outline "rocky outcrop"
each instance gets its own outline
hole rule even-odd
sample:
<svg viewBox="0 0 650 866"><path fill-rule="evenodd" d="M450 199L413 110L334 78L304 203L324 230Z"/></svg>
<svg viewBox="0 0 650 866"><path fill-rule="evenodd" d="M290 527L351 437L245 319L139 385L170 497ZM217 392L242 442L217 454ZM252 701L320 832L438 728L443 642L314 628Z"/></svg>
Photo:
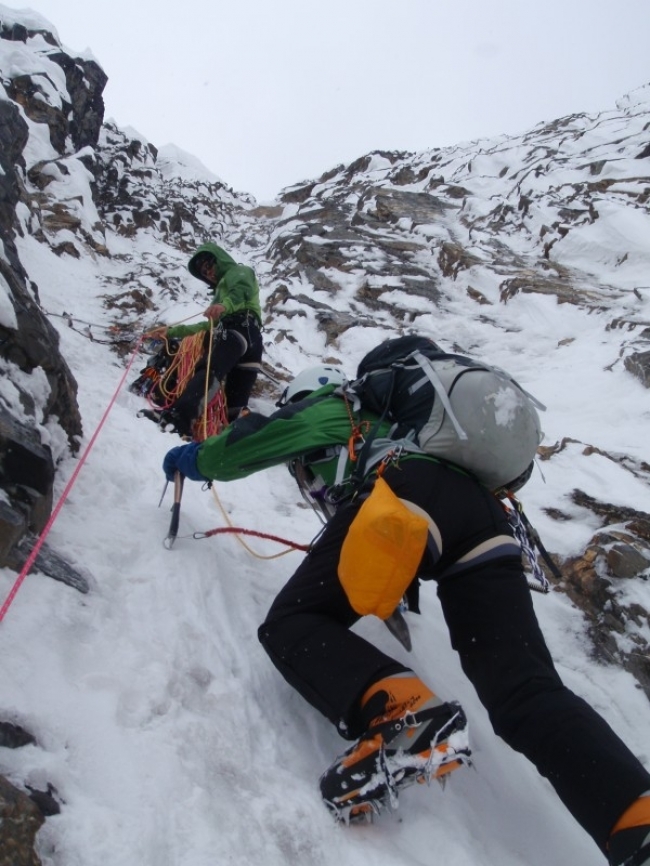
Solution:
<svg viewBox="0 0 650 866"><path fill-rule="evenodd" d="M45 819L36 805L27 795L10 784L7 780L0 776L0 866L40 866L41 861L35 852L35 836Z"/></svg>
<svg viewBox="0 0 650 866"><path fill-rule="evenodd" d="M645 387L650 387L650 351L634 351L624 359L625 368L639 379Z"/></svg>
<svg viewBox="0 0 650 866"><path fill-rule="evenodd" d="M568 559L562 564L563 579L559 586L586 615L594 656L603 662L616 664L627 670L634 676L650 700L650 646L647 636L650 625L649 609L628 597L641 595L630 591L636 586L645 587L650 576L650 514L597 501L582 491L574 490L571 496L573 502L588 509L601 518L603 526L592 538L582 554Z"/></svg>
<svg viewBox="0 0 650 866"><path fill-rule="evenodd" d="M562 575L559 581L549 573L548 578L584 612L587 623L587 633L591 641L594 657L603 662L616 664L633 674L650 701L650 607L639 604L650 576L650 514L634 509L601 501L580 490L573 490L568 498L572 503L596 516L601 526L580 554L562 560L555 558ZM623 466L625 471L646 483L650 482L650 465L644 462L609 454L592 446L567 438L553 445L540 448L539 459L546 462L571 447L578 449L586 457L596 455ZM572 518L562 509L547 509L548 516L560 522L568 521Z"/></svg>
<svg viewBox="0 0 650 866"><path fill-rule="evenodd" d="M254 201L251 196L237 195L223 181L194 177L167 176L157 148L143 140L129 136L110 122L102 128L97 171L96 205L103 221L122 237L133 237L140 231L148 232L184 253L192 252L198 246L216 236L220 237L233 226L244 210L250 209Z"/></svg>
<svg viewBox="0 0 650 866"><path fill-rule="evenodd" d="M76 399L76 382L67 364L60 353L58 335L38 306L16 254L11 236L2 235L7 259L0 258L0 284L5 288L8 307L0 320L0 370L11 379L13 386L13 400L0 402L0 488L6 493L0 504L0 566L15 564L15 548L28 533L40 533L48 520L52 505L52 489L55 467L49 446L43 443L40 431L50 419L59 423L66 433L72 450L76 450L82 430L81 419Z"/></svg>
<svg viewBox="0 0 650 866"><path fill-rule="evenodd" d="M77 383L60 352L58 334L40 309L37 285L31 283L18 255L14 238L25 230L15 211L20 203L29 208L32 202L26 187L23 151L28 139L28 127L19 107L33 120L47 124L52 138L64 150L70 131L70 115L75 118L72 103L57 108L45 99L37 76L19 77L7 79L5 86L10 100L0 100L0 237L2 244L0 259L0 285L3 301L0 311L0 369L12 383L11 397L5 390L0 408L0 488L4 493L0 503L0 566L13 565L25 557L18 547L31 534L40 533L48 519L52 505L52 489L55 465L44 431L50 421L60 424L67 436L71 449L76 450L82 429L76 397ZM0 36L22 43L33 35L18 24L8 28L0 23ZM88 135L86 126L79 136ZM55 42L50 33L46 41Z"/></svg>
<svg viewBox="0 0 650 866"><path fill-rule="evenodd" d="M40 866L41 860L35 852L36 835L47 816L58 814L60 810L57 792L50 784L44 792L25 785L26 790L22 790L0 775L0 866ZM17 749L31 745L37 745L35 739L31 733L16 723L0 720L0 748Z"/></svg>
<svg viewBox="0 0 650 866"><path fill-rule="evenodd" d="M44 67L41 73L19 74L9 78L5 85L8 97L23 108L27 117L37 123L44 123L48 126L51 142L56 151L63 153L70 149L68 143L70 139L72 150L77 151L88 145L96 146L104 115L103 91L108 79L101 67L93 59L73 58L63 51L55 36L46 29L36 29L12 22L3 22L0 18L0 39L25 44L35 36L39 36L49 45L60 50L47 52L47 60L62 68L65 78L65 93L59 89L60 102L50 99L54 83Z"/></svg>

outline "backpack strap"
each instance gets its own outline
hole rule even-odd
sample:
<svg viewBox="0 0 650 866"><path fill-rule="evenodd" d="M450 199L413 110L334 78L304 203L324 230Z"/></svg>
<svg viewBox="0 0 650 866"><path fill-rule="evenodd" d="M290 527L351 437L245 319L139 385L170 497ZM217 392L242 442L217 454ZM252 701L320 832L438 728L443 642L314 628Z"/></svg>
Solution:
<svg viewBox="0 0 650 866"><path fill-rule="evenodd" d="M345 476L345 471L348 460L348 449L344 446L340 446L335 475L334 486L337 487L342 484Z"/></svg>
<svg viewBox="0 0 650 866"><path fill-rule="evenodd" d="M430 361L418 350L412 352L412 357L416 360L431 383L437 395L440 399L455 429L459 439L466 441L468 437L459 422L454 413L445 388L441 380Z"/></svg>

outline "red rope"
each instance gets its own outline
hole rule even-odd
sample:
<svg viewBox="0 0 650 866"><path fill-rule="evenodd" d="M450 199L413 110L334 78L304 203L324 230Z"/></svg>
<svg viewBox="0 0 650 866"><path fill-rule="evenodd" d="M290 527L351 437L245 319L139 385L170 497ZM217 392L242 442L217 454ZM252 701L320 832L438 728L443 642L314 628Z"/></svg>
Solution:
<svg viewBox="0 0 650 866"><path fill-rule="evenodd" d="M270 534L254 530L229 526L225 527L217 528L203 532L194 533L193 538L200 539L211 537L217 534L226 533L240 534L259 537L277 542L298 550L309 551L311 545L304 545Z"/></svg>
<svg viewBox="0 0 650 866"><path fill-rule="evenodd" d="M2 622L8 610L33 564L51 528L58 516L78 476L80 471L88 456L113 406L131 368L143 337L139 337L132 355L114 394L104 413L102 418L78 463L62 494L53 510L47 523L41 533L30 554L0 610L0 622Z"/></svg>

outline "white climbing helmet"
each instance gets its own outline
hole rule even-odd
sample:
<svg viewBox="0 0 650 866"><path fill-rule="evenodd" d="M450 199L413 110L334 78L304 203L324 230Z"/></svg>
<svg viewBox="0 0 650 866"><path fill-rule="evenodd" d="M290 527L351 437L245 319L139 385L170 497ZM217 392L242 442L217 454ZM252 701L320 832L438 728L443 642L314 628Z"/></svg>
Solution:
<svg viewBox="0 0 650 866"><path fill-rule="evenodd" d="M276 405L281 407L304 398L314 391L329 384L342 385L347 379L339 368L328 365L321 365L301 371L285 389L280 399Z"/></svg>

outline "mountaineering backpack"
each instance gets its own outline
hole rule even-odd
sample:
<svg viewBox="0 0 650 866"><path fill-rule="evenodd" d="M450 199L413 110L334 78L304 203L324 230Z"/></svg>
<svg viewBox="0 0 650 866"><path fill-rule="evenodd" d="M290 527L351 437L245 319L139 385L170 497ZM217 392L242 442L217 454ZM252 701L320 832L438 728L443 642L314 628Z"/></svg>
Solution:
<svg viewBox="0 0 650 866"><path fill-rule="evenodd" d="M475 361L462 355L446 353L427 337L405 336L385 341L366 355L359 364L356 379L345 387L345 396L385 420L394 422L391 439L406 439L426 453L452 463L474 475L482 484L494 491L504 488L522 477L527 480L542 434L537 410L546 408L520 387L510 375L501 369ZM371 431L359 456L361 467L365 464L364 451L374 437Z"/></svg>

